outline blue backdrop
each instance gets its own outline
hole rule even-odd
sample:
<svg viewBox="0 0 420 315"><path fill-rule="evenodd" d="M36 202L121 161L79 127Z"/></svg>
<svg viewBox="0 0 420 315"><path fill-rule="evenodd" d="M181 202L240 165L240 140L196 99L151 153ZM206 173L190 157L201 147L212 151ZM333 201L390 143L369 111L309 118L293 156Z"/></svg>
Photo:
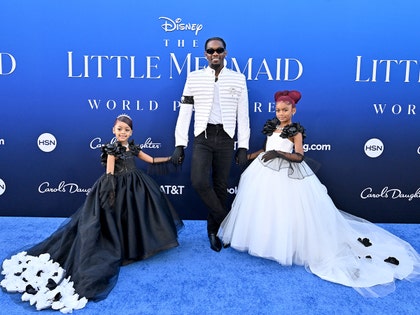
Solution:
<svg viewBox="0 0 420 315"><path fill-rule="evenodd" d="M152 156L172 155L177 108L187 73L205 66L204 43L208 37L221 36L226 40L228 53L226 66L244 73L248 81L251 134L250 151L258 150L263 144L262 126L266 120L273 117L273 93L282 89L298 89L303 93L294 119L307 128L306 155L322 163L318 175L339 208L375 222L420 222L420 139L418 111L420 75L418 36L418 15L420 4L417 0L389 1L330 0L260 1L251 4L243 1L214 2L186 1L106 1L2 0L0 9L0 216L69 216L79 207L93 183L105 171L99 163L100 145L112 140L112 125L117 114L128 113L134 120L134 139ZM205 219L207 211L190 185L191 147L187 147L185 162L181 173L155 177L184 219ZM234 164L229 191L234 198L241 172ZM145 162L139 161L139 168L146 168ZM273 186L273 202L276 195Z"/></svg>

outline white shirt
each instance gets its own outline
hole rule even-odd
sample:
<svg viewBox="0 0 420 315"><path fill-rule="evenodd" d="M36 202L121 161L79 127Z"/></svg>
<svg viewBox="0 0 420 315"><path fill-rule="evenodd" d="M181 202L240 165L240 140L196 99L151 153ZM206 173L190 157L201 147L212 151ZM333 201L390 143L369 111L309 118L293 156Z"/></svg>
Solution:
<svg viewBox="0 0 420 315"><path fill-rule="evenodd" d="M221 124L222 122L222 117L220 104L219 95L219 89L218 82L215 82L214 85L214 95L213 104L208 122L211 124Z"/></svg>
<svg viewBox="0 0 420 315"><path fill-rule="evenodd" d="M191 72L187 77L183 92L183 96L193 96L194 100L194 105L181 103L177 122L175 130L175 146L187 146L188 142L188 132L193 111L194 111L194 136L198 136L207 128L215 97L215 71L209 67ZM218 76L217 86L219 91L219 101L221 117L221 122L226 133L232 138L235 136L235 130L237 126L237 133L238 147L248 149L250 135L248 101L248 94L245 76L241 73L225 68L223 68Z"/></svg>

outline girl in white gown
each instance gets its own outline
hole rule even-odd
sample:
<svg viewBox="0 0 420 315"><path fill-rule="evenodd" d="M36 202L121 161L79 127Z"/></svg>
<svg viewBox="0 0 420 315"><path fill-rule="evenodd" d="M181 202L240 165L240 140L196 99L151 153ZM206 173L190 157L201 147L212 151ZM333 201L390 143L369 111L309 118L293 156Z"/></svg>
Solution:
<svg viewBox="0 0 420 315"><path fill-rule="evenodd" d="M276 108L276 118L267 121L263 131L267 136L265 151L252 153L256 158L243 173L239 182L238 191L230 212L221 225L218 234L224 244L229 244L233 248L256 256L274 260L283 265L304 265L308 271L326 280L355 288L361 295L374 297L383 296L395 290L394 279L416 280L420 278L420 256L410 244L370 222L337 209L328 194L326 188L319 180L304 160L303 151L304 128L299 123L292 123L292 117L296 111L296 104L302 95L297 91L280 91L275 94Z"/></svg>

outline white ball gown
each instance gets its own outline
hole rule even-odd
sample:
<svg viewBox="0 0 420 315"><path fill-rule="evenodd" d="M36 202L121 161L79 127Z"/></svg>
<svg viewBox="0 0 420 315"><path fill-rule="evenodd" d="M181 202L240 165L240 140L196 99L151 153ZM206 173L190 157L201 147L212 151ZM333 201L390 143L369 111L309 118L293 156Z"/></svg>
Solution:
<svg viewBox="0 0 420 315"><path fill-rule="evenodd" d="M337 209L327 192L326 188L311 170L305 161L301 163L288 162L280 158L263 163L261 153L242 174L238 187L238 191L230 212L221 225L218 235L224 243L239 251L247 251L252 255L274 260L283 265L304 265L308 271L326 280L354 288L362 295L372 297L384 296L395 290L394 279L419 280L420 256L410 244L370 222ZM286 138L281 138L277 132L267 138L266 151L273 150L292 152L294 144Z"/></svg>

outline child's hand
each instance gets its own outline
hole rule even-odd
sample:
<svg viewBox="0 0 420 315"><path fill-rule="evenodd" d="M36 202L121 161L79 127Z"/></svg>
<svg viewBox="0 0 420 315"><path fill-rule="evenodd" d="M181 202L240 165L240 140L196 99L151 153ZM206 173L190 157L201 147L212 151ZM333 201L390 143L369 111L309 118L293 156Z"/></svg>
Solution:
<svg viewBox="0 0 420 315"><path fill-rule="evenodd" d="M268 151L262 156L262 160L265 162L269 161L275 158L281 157L281 156L277 151L273 150L269 151Z"/></svg>

